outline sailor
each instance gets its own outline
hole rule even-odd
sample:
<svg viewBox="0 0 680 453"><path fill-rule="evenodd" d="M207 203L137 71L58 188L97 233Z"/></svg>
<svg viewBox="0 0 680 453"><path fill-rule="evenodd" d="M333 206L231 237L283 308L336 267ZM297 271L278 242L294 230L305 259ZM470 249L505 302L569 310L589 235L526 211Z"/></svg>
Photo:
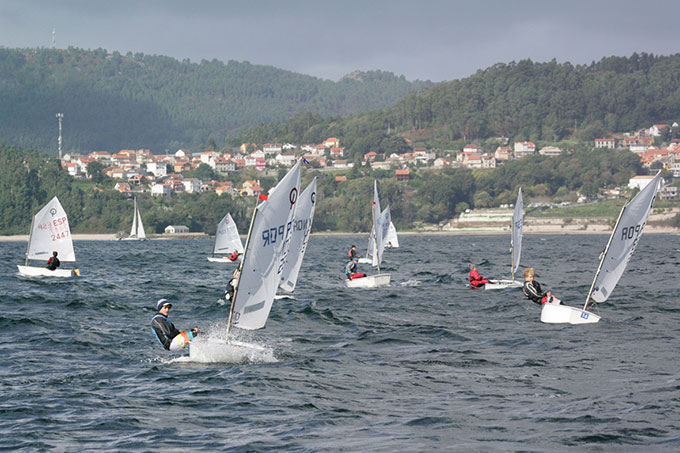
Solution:
<svg viewBox="0 0 680 453"><path fill-rule="evenodd" d="M476 265L471 265L471 269L468 276L469 281L471 286L475 288L484 286L487 283L489 283L489 280L485 278L480 274L478 273Z"/></svg>
<svg viewBox="0 0 680 453"><path fill-rule="evenodd" d="M172 305L168 300L163 298L159 300L156 305L157 312L151 321L152 331L161 345L167 350L175 351L181 349L193 339L201 331L196 327L187 332L179 331L169 319L168 315Z"/></svg>
<svg viewBox="0 0 680 453"><path fill-rule="evenodd" d="M60 265L60 260L57 258L58 252L54 250L52 255L48 260L46 264L46 268L49 270L53 271L57 269Z"/></svg>
<svg viewBox="0 0 680 453"><path fill-rule="evenodd" d="M367 276L363 273L357 272L357 267L358 257L354 257L348 262L345 267L345 273L348 279L351 280L358 278L361 278Z"/></svg>
<svg viewBox="0 0 680 453"><path fill-rule="evenodd" d="M234 251L230 256L229 254L228 259L232 261L236 261L236 259L242 254L235 250Z"/></svg>
<svg viewBox="0 0 680 453"><path fill-rule="evenodd" d="M360 258L356 250L356 245L351 245L351 247L349 253L349 260L352 261L352 260Z"/></svg>
<svg viewBox="0 0 680 453"><path fill-rule="evenodd" d="M535 280L535 270L532 268L527 268L524 272L525 281L522 288L524 295L533 302L540 305L547 303L557 303L561 304L563 303L553 296L550 291L544 292L543 291L539 282Z"/></svg>
<svg viewBox="0 0 680 453"><path fill-rule="evenodd" d="M238 283L238 279L240 275L239 269L238 268L233 271L232 278L228 282L227 287L225 291L225 299L227 302L231 302L233 298L236 287Z"/></svg>

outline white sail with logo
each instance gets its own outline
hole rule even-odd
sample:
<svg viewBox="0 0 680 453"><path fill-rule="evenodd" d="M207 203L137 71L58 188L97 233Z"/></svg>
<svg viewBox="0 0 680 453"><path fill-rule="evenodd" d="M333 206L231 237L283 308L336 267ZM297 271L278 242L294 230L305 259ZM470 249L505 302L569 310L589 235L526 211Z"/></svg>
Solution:
<svg viewBox="0 0 680 453"><path fill-rule="evenodd" d="M52 271L42 267L28 266L28 260L41 260L44 265L56 250L60 262L75 262L76 260L67 214L56 196L45 205L33 218L26 256L26 262L24 266L18 265L20 274L30 276L51 276L68 277L80 274L77 269L56 269Z"/></svg>
<svg viewBox="0 0 680 453"><path fill-rule="evenodd" d="M244 249L235 223L229 212L220 221L217 226L215 237L215 241L213 249L213 256L208 258L209 261L218 262L227 262L230 260L225 256L235 251L243 255ZM221 254L221 257L215 257L216 254Z"/></svg>
<svg viewBox="0 0 680 453"><path fill-rule="evenodd" d="M514 209L512 223L511 248L512 259L511 268L511 279L492 279L483 287L488 290L493 289L516 288L522 287L522 282L515 280L515 274L519 266L521 254L523 219L523 201L521 188L519 188L518 195Z"/></svg>
<svg viewBox="0 0 680 453"><path fill-rule="evenodd" d="M279 283L290 245L299 192L300 178L300 160L272 190L266 201L255 208L247 240L239 278L234 295L229 318L228 331L232 325L244 329L259 329L265 326Z"/></svg>
<svg viewBox="0 0 680 453"><path fill-rule="evenodd" d="M279 287L283 290L290 292L294 291L305 252L311 231L315 208L317 176L312 181L302 193L297 201L295 220L293 226L293 233L291 240L290 248L285 266L281 276L281 281Z"/></svg>
<svg viewBox="0 0 680 453"><path fill-rule="evenodd" d="M662 180L659 172L632 200L623 207L601 258L587 297L583 309L572 307L566 305L544 304L541 315L541 321L548 323L561 323L578 324L598 322L601 317L589 311L591 300L596 303L601 303L606 301L614 290L637 246L652 209L654 200L662 185Z"/></svg>
<svg viewBox="0 0 680 453"><path fill-rule="evenodd" d="M375 240L376 248L376 252L374 256L374 266L379 266L382 262L387 241L391 220L390 206L381 212L376 221L375 227L376 233Z"/></svg>

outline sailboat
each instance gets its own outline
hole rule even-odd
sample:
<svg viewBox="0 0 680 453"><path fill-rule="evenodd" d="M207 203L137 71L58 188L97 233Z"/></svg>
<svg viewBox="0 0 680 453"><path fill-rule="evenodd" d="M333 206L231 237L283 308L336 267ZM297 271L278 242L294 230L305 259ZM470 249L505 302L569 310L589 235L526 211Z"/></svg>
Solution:
<svg viewBox="0 0 680 453"><path fill-rule="evenodd" d="M374 240L375 230L375 224L374 222L368 241L367 250L365 256L359 259L357 263L364 264L370 264L375 268L377 265L377 256L375 246L376 241ZM393 248L398 248L399 244L396 229L393 223L390 220L389 224L389 228L385 234L384 247ZM380 206L380 202L377 187L377 181L374 181L374 196L373 207L376 213L382 213Z"/></svg>
<svg viewBox="0 0 680 453"><path fill-rule="evenodd" d="M231 262L227 255L235 251L243 255L244 249L236 225L229 212L218 222L212 256L207 258L210 262L220 262L222 263ZM214 256L217 254L220 254L224 256Z"/></svg>
<svg viewBox="0 0 680 453"><path fill-rule="evenodd" d="M260 195L260 199L265 200L254 209L243 256L239 269L240 276L232 298L228 318L226 344L221 344L219 355L230 360L247 350L263 350L256 345L248 344L230 338L231 328L235 327L246 330L253 330L265 327L289 252L293 231L300 185L300 160L293 167L273 189L268 196ZM205 360L206 351L210 351L210 344L199 342L190 342L190 358L197 360Z"/></svg>
<svg viewBox="0 0 680 453"><path fill-rule="evenodd" d="M136 196L134 199L134 205L133 220L130 235L122 240L146 240L146 236L140 213L137 205Z"/></svg>
<svg viewBox="0 0 680 453"><path fill-rule="evenodd" d="M25 265L17 265L20 275L35 277L65 277L80 276L80 269L60 269L50 270L45 267L29 266L29 260L39 260L45 263L55 250L58 254L58 259L62 262L72 262L76 261L70 229L67 216L56 195L52 200L43 207L33 218L26 254Z"/></svg>
<svg viewBox="0 0 680 453"><path fill-rule="evenodd" d="M297 201L295 220L293 224L293 231L291 239L290 247L285 265L281 274L279 288L287 292L294 292L302 262L306 251L307 245L311 231L315 208L317 176L312 181L302 193Z"/></svg>
<svg viewBox="0 0 680 453"><path fill-rule="evenodd" d="M389 248L399 248L399 242L396 229L393 223L391 222L390 221L389 228L386 239L386 247Z"/></svg>
<svg viewBox="0 0 680 453"><path fill-rule="evenodd" d="M516 288L522 287L523 282L515 280L515 274L519 266L521 253L523 218L523 201L521 188L519 188L518 195L514 208L512 224L511 247L511 253L512 257L511 266L511 280L503 279L497 280L491 279L484 287L488 290L493 289Z"/></svg>
<svg viewBox="0 0 680 453"><path fill-rule="evenodd" d="M391 221L391 215L389 206L381 213L380 208L376 183L374 187L374 197L372 213L373 219L373 225L369 241L372 241L372 247L373 252L372 259L372 264L377 267L378 274L345 281L348 288L370 288L388 286L391 279L391 274L381 274L380 267L385 247L385 242Z"/></svg>
<svg viewBox="0 0 680 453"><path fill-rule="evenodd" d="M587 310L595 303L605 302L614 290L637 246L651 211L654 200L662 185L660 171L633 199L622 208L606 247L601 256L600 261L584 305L582 309L574 307L549 303L543 305L540 320L545 323L558 324L574 324L595 323L601 320L600 316Z"/></svg>

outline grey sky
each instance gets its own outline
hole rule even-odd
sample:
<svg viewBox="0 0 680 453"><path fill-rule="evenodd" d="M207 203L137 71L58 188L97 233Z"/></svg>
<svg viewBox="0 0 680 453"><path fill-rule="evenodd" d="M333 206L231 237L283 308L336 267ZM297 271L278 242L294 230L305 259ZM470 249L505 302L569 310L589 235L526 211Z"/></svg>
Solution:
<svg viewBox="0 0 680 453"><path fill-rule="evenodd" d="M634 51L666 55L677 53L680 41L680 1L661 0L652 3L627 0L504 1L382 0L252 0L240 1L218 0L70 0L0 0L0 47L51 47L52 29L56 27L56 46L114 51L165 55L194 62L207 59L250 61L336 81L350 71L379 69L414 79L438 81L462 78L496 63L530 59L541 62L552 60L584 65L611 55L630 56Z"/></svg>

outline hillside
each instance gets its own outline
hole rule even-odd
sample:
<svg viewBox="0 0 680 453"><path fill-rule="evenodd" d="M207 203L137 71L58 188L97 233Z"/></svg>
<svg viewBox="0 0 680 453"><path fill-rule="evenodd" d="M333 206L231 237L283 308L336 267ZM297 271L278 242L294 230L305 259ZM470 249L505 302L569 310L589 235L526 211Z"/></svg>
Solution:
<svg viewBox="0 0 680 453"><path fill-rule="evenodd" d="M363 113L340 119L319 117L306 128L300 128L300 119L292 119L288 123L264 125L249 131L245 136L254 141L275 141L280 137L292 133L293 139L301 141L310 135L339 137L350 152L362 154L370 150L378 151L389 134L403 136L428 147L455 149L473 141L479 142L496 137L505 137L511 141L532 140L552 143L567 139L589 141L616 132L630 131L660 123L670 124L680 119L680 54L665 56L635 54L630 57L608 57L589 65L575 66L569 63L536 63L529 60L495 65L464 79L440 83L422 91L410 94L393 106L378 112Z"/></svg>
<svg viewBox="0 0 680 453"><path fill-rule="evenodd" d="M156 55L110 53L105 50L60 49L10 49L0 48L0 143L39 149L53 153L56 149L57 124L55 113L64 113L64 150L110 150L148 148L155 152L184 147L196 148L211 139L222 147L228 138L244 127L287 119L300 112L313 112L322 116L340 115L384 108L393 105L409 93L433 84L429 82L410 82L393 74L379 71L352 73L337 82L317 78L275 68L234 61L225 63L215 60L196 63Z"/></svg>

